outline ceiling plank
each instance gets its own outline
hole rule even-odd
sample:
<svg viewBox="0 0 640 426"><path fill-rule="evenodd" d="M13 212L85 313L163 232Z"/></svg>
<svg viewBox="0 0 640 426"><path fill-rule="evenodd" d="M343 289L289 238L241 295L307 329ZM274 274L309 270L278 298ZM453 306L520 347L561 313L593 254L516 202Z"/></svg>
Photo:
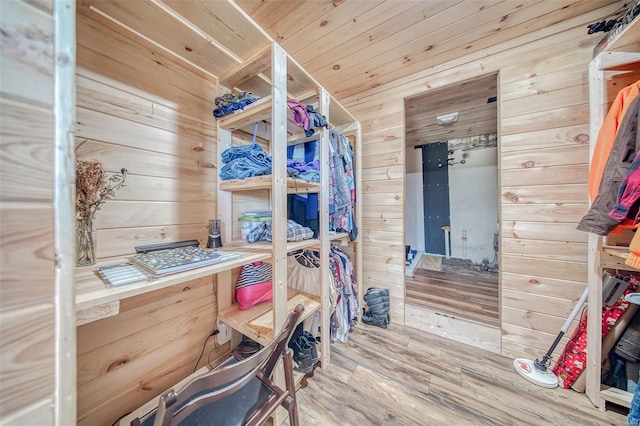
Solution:
<svg viewBox="0 0 640 426"><path fill-rule="evenodd" d="M299 22L291 23L292 26L291 31L296 31L288 38L283 38L279 41L282 45L292 56L296 57L296 53L308 48L316 40L330 37L331 32L344 25L349 21L356 20L368 11L383 3L384 0L369 0L365 2L357 0L348 0L339 2L337 1L331 2L336 6L310 24L303 25Z"/></svg>
<svg viewBox="0 0 640 426"><path fill-rule="evenodd" d="M336 56L344 57L350 54L341 49L346 44L353 46L357 50L362 49L373 43L373 35L361 37L362 33L370 33L375 30L383 31L389 36L397 30L391 26L400 22L405 26L409 25L409 20L413 19L418 20L423 18L426 12L424 2L415 0L404 0L400 2L390 2L386 1L347 22L324 37L315 40L305 48L296 53L296 57L299 62L304 62L307 69L312 73L309 62L323 56L323 67L336 60ZM429 3L429 12L435 7L441 6L445 1Z"/></svg>

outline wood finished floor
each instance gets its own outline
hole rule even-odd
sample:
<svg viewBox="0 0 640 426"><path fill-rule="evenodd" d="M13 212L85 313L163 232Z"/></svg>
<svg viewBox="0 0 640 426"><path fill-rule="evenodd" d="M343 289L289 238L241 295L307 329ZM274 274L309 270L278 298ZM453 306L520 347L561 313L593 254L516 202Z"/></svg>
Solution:
<svg viewBox="0 0 640 426"><path fill-rule="evenodd" d="M405 276L405 289L406 303L423 307L434 311L496 327L500 327L498 303L498 279L497 274L493 274L469 271L443 272L419 268L414 271L414 277Z"/></svg>
<svg viewBox="0 0 640 426"><path fill-rule="evenodd" d="M329 426L334 425L528 425L626 425L626 409L615 407L619 412L611 410L604 412L593 407L586 396L571 390L542 388L525 381L512 369L512 360L472 347L403 326L391 325L387 330L361 324L353 328L348 344L337 343L332 345L331 363L325 370L317 369L305 388L297 392L300 424Z"/></svg>

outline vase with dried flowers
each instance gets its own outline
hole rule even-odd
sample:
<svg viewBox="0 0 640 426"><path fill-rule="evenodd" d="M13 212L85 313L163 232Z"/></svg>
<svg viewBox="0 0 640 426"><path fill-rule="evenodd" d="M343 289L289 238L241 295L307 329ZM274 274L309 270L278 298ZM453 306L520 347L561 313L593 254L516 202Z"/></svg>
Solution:
<svg viewBox="0 0 640 426"><path fill-rule="evenodd" d="M96 246L94 224L94 220L96 213L107 200L113 198L116 190L124 186L127 170L123 168L119 173L108 177L103 166L99 161L91 160L76 160L76 262L77 266L88 266L96 263Z"/></svg>

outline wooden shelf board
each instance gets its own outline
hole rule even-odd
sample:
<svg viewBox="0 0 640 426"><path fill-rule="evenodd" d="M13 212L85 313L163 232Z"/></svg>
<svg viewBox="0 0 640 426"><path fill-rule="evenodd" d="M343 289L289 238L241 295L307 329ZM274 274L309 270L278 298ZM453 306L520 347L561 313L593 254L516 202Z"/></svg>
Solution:
<svg viewBox="0 0 640 426"><path fill-rule="evenodd" d="M605 253L608 253L612 255L626 260L628 258L630 251L629 253L629 248L625 246L603 246L602 248Z"/></svg>
<svg viewBox="0 0 640 426"><path fill-rule="evenodd" d="M635 70L637 66L637 62L640 62L640 53L634 52L604 52L600 54L600 66L601 70L612 71L618 71Z"/></svg>
<svg viewBox="0 0 640 426"><path fill-rule="evenodd" d="M640 26L640 16L636 16L633 21L628 24L613 40L609 42L603 51L615 51L632 46L633 47L634 45L636 49L640 47L640 32L635 27Z"/></svg>
<svg viewBox="0 0 640 426"><path fill-rule="evenodd" d="M332 126L338 127L346 125L350 123L356 122L356 120L332 95L330 99L329 110L329 115L328 120Z"/></svg>
<svg viewBox="0 0 640 426"><path fill-rule="evenodd" d="M625 259L620 256L616 254L613 254L607 251L602 251L600 254L600 267L603 268L615 269L628 270L634 270L625 264Z"/></svg>
<svg viewBox="0 0 640 426"><path fill-rule="evenodd" d="M330 241L340 240L344 239L348 239L349 237L348 233L341 232L337 232L335 233L329 233L329 235L328 237Z"/></svg>
<svg viewBox="0 0 640 426"><path fill-rule="evenodd" d="M219 189L225 191L235 192L257 190L268 190L272 188L272 175L263 175L265 176L247 177L249 178L228 180L219 182ZM301 179L287 178L287 192L291 194L300 193L319 193L321 189L320 184L315 182L309 182Z"/></svg>
<svg viewBox="0 0 640 426"><path fill-rule="evenodd" d="M606 401L614 403L621 406L629 408L630 407L633 394L629 392L613 387L602 385L600 394L601 398Z"/></svg>
<svg viewBox="0 0 640 426"><path fill-rule="evenodd" d="M252 252L239 252L243 257L216 264L177 273L157 278L151 281L144 281L107 289L105 282L95 273L95 267L127 262L127 258L113 259L87 267L76 268L75 280L76 284L76 312L85 311L90 308L96 308L124 299L164 288L228 270L253 262L265 260L270 258L270 253Z"/></svg>
<svg viewBox="0 0 640 426"><path fill-rule="evenodd" d="M625 262L630 253L628 247L624 246L603 246L601 255L600 256L600 266L603 268L607 268L631 271L637 271L638 269L628 265Z"/></svg>
<svg viewBox="0 0 640 426"><path fill-rule="evenodd" d="M239 310L236 303L222 310L219 314L219 321L223 322L235 330L263 345L267 345L273 338L273 315L271 303L262 303L245 310ZM298 322L303 321L320 308L320 297L302 293L293 289L288 289L287 313L291 313L298 304L302 304L305 308Z"/></svg>
<svg viewBox="0 0 640 426"><path fill-rule="evenodd" d="M231 131L239 129L250 123L270 119L271 115L272 101L272 96L266 96L253 103L246 106L244 110L238 110L232 114L226 115L218 119L218 124L223 128Z"/></svg>
<svg viewBox="0 0 640 426"><path fill-rule="evenodd" d="M265 241L257 241L253 243L248 243L243 240L234 240L232 243L234 246L246 251L252 250L263 252L267 252L271 253L273 246L271 242ZM288 242L286 251L288 252L315 247L319 247L320 243L319 239L310 239L297 242Z"/></svg>

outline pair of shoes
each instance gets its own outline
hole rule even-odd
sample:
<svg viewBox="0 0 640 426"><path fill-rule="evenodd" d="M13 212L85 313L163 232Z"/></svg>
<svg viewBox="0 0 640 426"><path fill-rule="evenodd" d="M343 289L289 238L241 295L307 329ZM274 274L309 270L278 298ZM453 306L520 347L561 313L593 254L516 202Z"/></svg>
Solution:
<svg viewBox="0 0 640 426"><path fill-rule="evenodd" d="M259 343L251 340L246 339L241 341L238 345L232 352L236 357L242 359L247 358L252 355L259 351L261 347Z"/></svg>
<svg viewBox="0 0 640 426"><path fill-rule="evenodd" d="M311 373L315 364L318 362L318 355L316 345L316 339L308 332L303 332L302 334L292 339L289 346L293 349L294 353L293 358L297 365L298 370L304 373Z"/></svg>
<svg viewBox="0 0 640 426"><path fill-rule="evenodd" d="M369 288L363 297L368 309L365 309L362 318L363 323L370 325L374 325L386 329L390 321L390 317L389 313L390 309L389 298L389 290L381 288Z"/></svg>
<svg viewBox="0 0 640 426"><path fill-rule="evenodd" d="M306 340L311 347L311 352L313 363L314 364L318 361L317 342L316 338L309 332L307 331L303 331L301 338Z"/></svg>
<svg viewBox="0 0 640 426"><path fill-rule="evenodd" d="M364 324L373 325L386 329L390 321L390 316L389 314L382 316L376 316L371 313L371 311L365 311L362 317L362 321Z"/></svg>

